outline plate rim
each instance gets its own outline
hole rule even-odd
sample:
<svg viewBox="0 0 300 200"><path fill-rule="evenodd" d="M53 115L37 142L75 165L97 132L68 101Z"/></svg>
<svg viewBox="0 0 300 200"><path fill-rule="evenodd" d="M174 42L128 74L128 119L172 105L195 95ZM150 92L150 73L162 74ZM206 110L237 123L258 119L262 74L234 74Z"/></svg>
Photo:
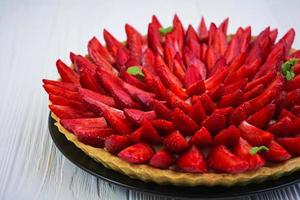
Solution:
<svg viewBox="0 0 300 200"><path fill-rule="evenodd" d="M51 112L49 112L48 121L48 126L49 132L53 141L55 145L63 155L65 157L73 164L88 173L96 177L116 185L124 188L143 192L162 196L171 197L175 196L180 198L182 197L190 199L201 198L214 199L218 199L242 197L252 195L263 192L267 192L289 186L294 184L300 181L300 178L287 182L270 187L268 187L256 190L250 190L245 192L239 193L231 193L229 196L227 192L224 196L217 195L189 194L189 196L185 196L186 194L182 195L179 193L173 194L173 195L169 192L156 191L152 189L141 187L137 187L129 184L123 183L105 176L96 172L81 164L77 161L71 155L67 154L64 148L57 143L59 142L57 137L63 138L68 145L84 154L83 156L88 159L90 159L96 164L103 168L119 175L126 176L120 173L110 169L108 169L101 164L95 161L90 157L84 153L81 149L77 148L72 142L68 141L64 135L58 136L60 132L54 124L57 121L51 117ZM235 186L231 187L217 186L219 188L227 188L225 189L235 188ZM154 184L160 187L169 187L164 185L159 185L155 183L149 183L150 184ZM199 186L195 187L208 188L215 188L217 187ZM181 189L190 187L170 186L172 187L181 188ZM133 181L141 181L136 179L130 179ZM239 186L242 187L248 187L252 184L245 186ZM287 176L276 179L279 180L284 178ZM260 184L262 183L257 183Z"/></svg>

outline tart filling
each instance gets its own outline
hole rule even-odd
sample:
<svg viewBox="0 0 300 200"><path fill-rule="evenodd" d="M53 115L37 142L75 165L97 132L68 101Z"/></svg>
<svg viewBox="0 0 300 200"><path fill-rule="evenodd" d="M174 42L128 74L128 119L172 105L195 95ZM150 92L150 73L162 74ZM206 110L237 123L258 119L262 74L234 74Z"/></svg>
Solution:
<svg viewBox="0 0 300 200"><path fill-rule="evenodd" d="M237 184L246 184L279 177L299 169L300 141L300 75L299 51L290 50L296 33L292 29L276 42L277 29L271 30L269 26L256 37L251 37L251 27L239 28L234 35L227 35L228 18L218 26L211 22L208 29L202 17L197 32L190 24L186 31L178 18L175 14L172 27L163 28L157 18L153 15L146 38L130 25L125 26L127 41L123 43L114 38L108 31L104 30L105 47L94 36L88 43L88 56L83 56L70 53L73 68L69 67L60 60L55 64L61 77L61 81L43 80L45 89L51 102L49 106L60 132L88 155L105 166L134 178L158 183L189 186L204 185L212 186L217 185L231 186Z"/></svg>

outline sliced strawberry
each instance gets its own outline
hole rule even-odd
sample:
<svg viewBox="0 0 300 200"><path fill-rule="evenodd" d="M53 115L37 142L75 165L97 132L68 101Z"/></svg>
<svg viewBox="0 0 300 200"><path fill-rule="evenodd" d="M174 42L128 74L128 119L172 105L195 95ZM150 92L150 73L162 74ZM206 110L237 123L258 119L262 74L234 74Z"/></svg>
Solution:
<svg viewBox="0 0 300 200"><path fill-rule="evenodd" d="M89 109L84 103L70 99L67 99L61 96L50 94L49 95L49 100L50 100L52 104L57 105L65 106L69 106L78 110L83 111L81 112L86 112L90 111Z"/></svg>
<svg viewBox="0 0 300 200"><path fill-rule="evenodd" d="M293 79L286 82L285 89L287 92L300 88L300 75L298 75L293 78Z"/></svg>
<svg viewBox="0 0 300 200"><path fill-rule="evenodd" d="M231 152L223 145L218 145L211 150L208 156L208 158L207 162L209 167L219 172L223 172L230 173L234 174L239 173L246 171L249 167L249 166L248 162L243 160Z"/></svg>
<svg viewBox="0 0 300 200"><path fill-rule="evenodd" d="M212 142L212 137L211 135L205 127L202 127L202 128L195 132L195 133L191 138L189 141L189 143L199 146L207 146L211 144Z"/></svg>
<svg viewBox="0 0 300 200"><path fill-rule="evenodd" d="M102 94L104 94L105 93L103 88L101 86L97 81L95 77L95 74L88 69L82 67L80 70L79 75L80 73L80 85L84 88L86 88Z"/></svg>
<svg viewBox="0 0 300 200"><path fill-rule="evenodd" d="M88 70L90 72L94 73L97 68L97 65L96 65L88 59L86 57L79 55L77 55L71 52L70 55L72 62L76 70L79 72L83 69Z"/></svg>
<svg viewBox="0 0 300 200"><path fill-rule="evenodd" d="M247 51L251 38L251 27L249 26L245 28L243 33L242 34L240 38L240 44L241 52L243 52Z"/></svg>
<svg viewBox="0 0 300 200"><path fill-rule="evenodd" d="M207 41L208 37L208 32L206 24L204 19L202 16L198 29L199 37L200 41Z"/></svg>
<svg viewBox="0 0 300 200"><path fill-rule="evenodd" d="M42 80L44 84L46 84L56 86L70 91L77 92L78 90L78 84L65 82L57 81L50 80L44 79Z"/></svg>
<svg viewBox="0 0 300 200"><path fill-rule="evenodd" d="M188 114L193 120L199 124L201 124L206 118L207 117L203 106L200 100L198 100L195 104L194 103L190 112Z"/></svg>
<svg viewBox="0 0 300 200"><path fill-rule="evenodd" d="M72 132L74 132L76 128L103 128L107 127L107 125L106 120L102 117L98 117L100 118L90 118L72 119L61 119L60 122L61 123L63 127Z"/></svg>
<svg viewBox="0 0 300 200"><path fill-rule="evenodd" d="M155 100L153 103L153 110L155 111L156 115L160 117L161 118L168 120L171 120L172 118L172 111L162 103L159 101Z"/></svg>
<svg viewBox="0 0 300 200"><path fill-rule="evenodd" d="M250 100L256 97L261 94L264 90L264 85L262 84L260 84L256 86L247 92L244 93L243 97L244 101Z"/></svg>
<svg viewBox="0 0 300 200"><path fill-rule="evenodd" d="M196 122L192 119L180 109L176 107L172 114L172 121L174 125L175 128L184 134L188 135L192 135L199 127Z"/></svg>
<svg viewBox="0 0 300 200"><path fill-rule="evenodd" d="M128 50L124 48L120 48L119 50L118 48L117 54L115 58L116 61L115 66L121 74L125 72L127 68L126 65L128 66L127 64L129 60L129 54Z"/></svg>
<svg viewBox="0 0 300 200"><path fill-rule="evenodd" d="M187 71L186 69L185 80L185 85L187 88L189 87L196 82L200 81L201 80L205 80L206 78L206 74L207 74L205 65L199 60L198 59L194 59L196 60L192 62L188 65Z"/></svg>
<svg viewBox="0 0 300 200"><path fill-rule="evenodd" d="M188 143L185 139L180 133L179 131L174 131L165 137L163 142L165 147L170 151L172 152L179 153L183 151L188 148L189 144Z"/></svg>
<svg viewBox="0 0 300 200"><path fill-rule="evenodd" d="M173 65L173 72L176 77L182 82L184 82L185 78L185 68L178 60L177 58L176 60L176 56L179 56L178 52L175 57L175 59ZM181 59L180 57L179 59Z"/></svg>
<svg viewBox="0 0 300 200"><path fill-rule="evenodd" d="M151 159L149 164L154 167L162 169L166 169L170 167L174 162L175 160L174 158L168 151L164 150L160 150L155 153Z"/></svg>
<svg viewBox="0 0 300 200"><path fill-rule="evenodd" d="M148 27L148 45L149 47L155 54L164 55L163 52L163 48L161 44L161 36L158 30L158 28L154 23L150 23Z"/></svg>
<svg viewBox="0 0 300 200"><path fill-rule="evenodd" d="M153 126L150 121L146 120L145 119L142 123L142 138L143 140L148 142L152 144L159 144L161 142L161 138L159 134Z"/></svg>
<svg viewBox="0 0 300 200"><path fill-rule="evenodd" d="M293 43L295 36L295 31L292 27L282 38L280 41L284 41L285 45L286 54L288 54L291 47Z"/></svg>
<svg viewBox="0 0 300 200"><path fill-rule="evenodd" d="M214 113L209 116L202 122L202 126L206 127L209 132L215 134L219 131L226 127L226 120L225 116L220 114Z"/></svg>
<svg viewBox="0 0 300 200"><path fill-rule="evenodd" d="M141 63L142 53L142 36L138 31L128 24L126 24L125 27L127 38L127 45L130 52L130 60L131 60L130 64L132 65L136 65Z"/></svg>
<svg viewBox="0 0 300 200"><path fill-rule="evenodd" d="M200 95L205 92L205 85L203 80L199 80L201 81L198 81L194 83L187 88L186 92L189 96L196 95Z"/></svg>
<svg viewBox="0 0 300 200"><path fill-rule="evenodd" d="M266 131L260 129L250 124L245 121L244 121L240 123L239 128L242 132L241 131L241 136L251 144L255 146L257 146L267 144L275 137L270 133Z"/></svg>
<svg viewBox="0 0 300 200"><path fill-rule="evenodd" d="M298 117L300 117L300 105L296 105L292 107L291 112L292 114ZM291 120L293 118L292 116Z"/></svg>
<svg viewBox="0 0 300 200"><path fill-rule="evenodd" d="M161 28L162 26L158 19L155 15L152 15L152 22L156 27Z"/></svg>
<svg viewBox="0 0 300 200"><path fill-rule="evenodd" d="M291 135L292 131L292 127L293 125L292 121L289 117L285 117L270 125L267 131L270 132L279 137L286 137L290 135Z"/></svg>
<svg viewBox="0 0 300 200"><path fill-rule="evenodd" d="M113 134L113 130L110 128L91 128L79 127L74 130L74 134L75 134L78 140L85 144L90 145L94 147L102 148L104 146L104 142L106 138Z"/></svg>
<svg viewBox="0 0 300 200"><path fill-rule="evenodd" d="M191 109L191 105L181 99L173 93L170 90L167 94L167 100L169 104L173 109L178 108L179 108L186 113L189 113Z"/></svg>
<svg viewBox="0 0 300 200"><path fill-rule="evenodd" d="M219 28L226 36L228 27L229 20L228 16L219 26Z"/></svg>
<svg viewBox="0 0 300 200"><path fill-rule="evenodd" d="M291 158L291 155L279 144L273 140L267 146L269 150L265 152L262 153L262 154L266 160L274 162L281 162L287 160Z"/></svg>
<svg viewBox="0 0 300 200"><path fill-rule="evenodd" d="M141 126L140 128L139 128L132 132L129 136L131 142L134 143L138 143L142 142L142 136L143 130Z"/></svg>
<svg viewBox="0 0 300 200"><path fill-rule="evenodd" d="M231 63L234 58L239 54L240 50L239 41L237 37L233 37L230 42L227 48L224 56L225 56L227 63Z"/></svg>
<svg viewBox="0 0 300 200"><path fill-rule="evenodd" d="M202 153L196 146L192 146L191 148L179 156L176 163L179 168L187 172L196 173L203 173L207 171L207 167L206 164L205 159Z"/></svg>
<svg viewBox="0 0 300 200"><path fill-rule="evenodd" d="M64 98L80 102L80 99L77 92L71 91L67 89L54 85L50 84L44 84L43 86L47 93L50 94L60 96Z"/></svg>
<svg viewBox="0 0 300 200"><path fill-rule="evenodd" d="M269 123L273 116L275 112L275 104L269 104L264 108L258 111L251 116L247 119L247 122L259 128L264 129Z"/></svg>
<svg viewBox="0 0 300 200"><path fill-rule="evenodd" d="M231 115L229 124L232 124L238 126L243 120L247 119L247 114L243 106L238 106L240 107L235 108L232 113Z"/></svg>
<svg viewBox="0 0 300 200"><path fill-rule="evenodd" d="M59 74L60 74L62 81L63 82L67 82L74 83L78 84L79 82L79 78L78 74L69 67L59 59L56 62L56 66Z"/></svg>
<svg viewBox="0 0 300 200"><path fill-rule="evenodd" d="M232 125L225 129L224 129L217 134L213 139L213 143L216 145L217 144L221 144L226 146L231 147L235 146L238 142L241 134L240 132L241 132L236 126Z"/></svg>
<svg viewBox="0 0 300 200"><path fill-rule="evenodd" d="M118 152L118 157L128 162L138 164L146 163L151 159L154 154L154 152L152 148L148 145L144 143L137 143L139 144L135 144L124 149L119 153Z"/></svg>
<svg viewBox="0 0 300 200"><path fill-rule="evenodd" d="M221 69L212 76L209 78L205 80L205 83L206 89L212 89L219 85L219 84L223 83L223 82L226 77L228 73L228 68L226 67L224 67Z"/></svg>
<svg viewBox="0 0 300 200"><path fill-rule="evenodd" d="M53 105L49 105L50 110L59 118L62 119L67 119L84 118L89 118L96 117L96 115L94 113L90 112L81 112L81 111L76 109L69 106Z"/></svg>
<svg viewBox="0 0 300 200"><path fill-rule="evenodd" d="M210 25L209 30L208 41L208 45L211 46L212 46L214 39L215 33L217 29L217 28L216 24L212 22Z"/></svg>
<svg viewBox="0 0 300 200"><path fill-rule="evenodd" d="M213 47L215 51L218 55L224 55L225 52L227 48L227 39L225 34L222 30L218 29L216 29L214 36L213 43Z"/></svg>
<svg viewBox="0 0 300 200"><path fill-rule="evenodd" d="M214 88L209 90L205 93L207 93L207 95L209 95L212 100L216 102L217 101L223 96L225 91L225 87L224 84L220 84Z"/></svg>
<svg viewBox="0 0 300 200"><path fill-rule="evenodd" d="M297 117L294 115L295 114L285 109L282 109L277 119L278 120L279 120L285 117L288 117L293 120Z"/></svg>
<svg viewBox="0 0 300 200"><path fill-rule="evenodd" d="M155 72L154 66L155 62L155 58L154 54L150 48L145 48L147 49L143 52L142 57L142 66L148 70L152 73L154 74Z"/></svg>
<svg viewBox="0 0 300 200"><path fill-rule="evenodd" d="M124 72L122 75L123 80L129 84L140 89L144 91L147 91L148 89L145 83L139 79L139 78L129 74L128 72Z"/></svg>
<svg viewBox="0 0 300 200"><path fill-rule="evenodd" d="M82 88L78 88L78 92L80 97L83 98L85 97L93 99L94 101L98 101L104 103L104 104L112 107L116 107L115 100L114 102L113 98L105 95L100 94L96 92L86 89Z"/></svg>
<svg viewBox="0 0 300 200"><path fill-rule="evenodd" d="M216 106L209 96L208 95L204 93L204 94L201 95L200 98L202 105L206 105L202 107L204 108L204 109L207 115L209 115L213 112L216 107Z"/></svg>
<svg viewBox="0 0 300 200"><path fill-rule="evenodd" d="M104 47L96 37L94 37L89 41L88 46L88 48L99 53L103 58L111 64L115 63L115 61L113 57L109 52L106 47Z"/></svg>
<svg viewBox="0 0 300 200"><path fill-rule="evenodd" d="M249 165L249 169L247 170L255 170L260 168L265 165L265 160L258 154L251 155L250 152L250 151L252 147L247 141L242 138L240 138L237 145L235 147L233 151L235 155L236 155L242 159L243 160L247 161Z"/></svg>
<svg viewBox="0 0 300 200"><path fill-rule="evenodd" d="M154 119L156 120L152 120L151 122L154 128L161 134L171 133L171 132L175 131L175 129L172 122L162 119Z"/></svg>
<svg viewBox="0 0 300 200"><path fill-rule="evenodd" d="M296 89L296 90L291 91L287 93L287 96L285 100L285 107L287 108L291 108L295 105L300 105L300 89Z"/></svg>
<svg viewBox="0 0 300 200"><path fill-rule="evenodd" d="M219 57L211 46L209 46L206 51L206 56L205 54L206 61L207 71L210 72L212 70L216 63L219 58Z"/></svg>
<svg viewBox="0 0 300 200"><path fill-rule="evenodd" d="M298 137L292 137L278 138L277 140L279 144L291 154L294 156L296 156L300 155L300 136L296 136Z"/></svg>
<svg viewBox="0 0 300 200"><path fill-rule="evenodd" d="M116 155L117 154L122 150L130 145L130 141L128 137L129 136L117 135L112 135L107 138L106 139L104 145L105 143L105 149L109 152Z"/></svg>
<svg viewBox="0 0 300 200"><path fill-rule="evenodd" d="M228 94L224 96L219 100L218 105L220 107L228 107L230 106L235 107L239 105L243 102L243 92L240 90L236 90L234 93L230 94Z"/></svg>
<svg viewBox="0 0 300 200"><path fill-rule="evenodd" d="M144 73L144 79L146 84L150 89L152 92L156 94L159 98L164 99L165 99L167 91L167 90L159 78L155 76L147 69L146 68L142 68L142 72Z"/></svg>
<svg viewBox="0 0 300 200"><path fill-rule="evenodd" d="M224 94L228 95L229 94L237 91L238 89L243 90L243 89L247 83L248 79L247 78L243 78L245 79L242 79L236 82L226 86L225 89Z"/></svg>
<svg viewBox="0 0 300 200"><path fill-rule="evenodd" d="M106 43L107 47L109 51L112 55L115 59L117 55L119 49L123 48L123 44L120 42L105 29L104 28L103 33L104 39Z"/></svg>
<svg viewBox="0 0 300 200"><path fill-rule="evenodd" d="M129 121L136 125L140 125L145 119L149 120L153 120L153 119L157 118L155 112L153 111L149 111L145 112L140 110L134 109L126 109L126 108L123 110L126 117Z"/></svg>
<svg viewBox="0 0 300 200"><path fill-rule="evenodd" d="M226 120L226 124L228 124L230 122L234 109L233 107L225 107L227 108L223 108L215 109L214 112L215 114L219 114L224 116Z"/></svg>

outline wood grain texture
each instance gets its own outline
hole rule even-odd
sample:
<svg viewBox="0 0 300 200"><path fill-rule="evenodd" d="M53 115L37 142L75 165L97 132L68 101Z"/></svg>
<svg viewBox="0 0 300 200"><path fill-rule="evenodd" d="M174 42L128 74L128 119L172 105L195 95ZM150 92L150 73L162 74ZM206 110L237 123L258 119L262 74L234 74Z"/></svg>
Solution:
<svg viewBox="0 0 300 200"><path fill-rule="evenodd" d="M147 25L152 14L157 14L164 25L170 24L174 12L178 13L185 25L189 23L197 25L202 14L209 21L213 20L219 22L227 16L231 17L229 32L233 32L239 25L252 25L254 34L268 25L279 28L280 36L291 27L295 27L296 32L300 33L300 16L298 10L300 2L296 0L286 1L257 0L253 1L236 1L232 0L222 1L183 1L177 0L157 1L118 1L114 0L104 1L90 0L86 1L56 0L26 0L22 1L8 0L0 0L0 94L0 130L0 199L6 200L15 199L104 199L126 199L130 200L143 199L151 200L170 199L140 192L127 190L100 180L79 169L62 156L51 141L47 125L48 110L47 105L47 96L41 86L41 79L46 77L54 79L58 76L53 65L58 57L69 63L68 56L70 51L84 54L86 50L86 43L92 36L96 35L103 41L101 31L105 27L119 38L125 39L124 26L126 22L131 24L143 33L146 32ZM243 199L300 199L300 189L298 184L275 191L256 195ZM296 36L295 47L300 49L300 37Z"/></svg>

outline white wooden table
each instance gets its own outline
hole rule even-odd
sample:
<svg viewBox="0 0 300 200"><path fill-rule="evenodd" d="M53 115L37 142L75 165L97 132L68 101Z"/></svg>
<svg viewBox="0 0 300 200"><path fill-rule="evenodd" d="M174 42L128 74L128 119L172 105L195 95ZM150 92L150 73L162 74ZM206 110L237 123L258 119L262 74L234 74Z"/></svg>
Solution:
<svg viewBox="0 0 300 200"><path fill-rule="evenodd" d="M119 38L125 39L124 26L126 22L131 24L144 33L152 14L156 14L164 25L169 25L175 11L180 16L185 25L189 23L197 25L202 15L209 21L213 20L219 22L226 17L230 16L230 26L229 31L233 32L239 26L252 25L253 32L257 33L268 25L279 28L281 35L293 26L300 34L300 0L284 1L258 0L244 1L222 0L213 2L207 1L170 1L120 1L110 0L102 1L90 0L86 1L38 0L0 0L0 127L0 199L6 200L15 199L90 199L165 199L157 196L124 189L95 178L75 166L63 156L54 145L50 137L47 126L48 120L47 96L41 86L41 78L54 78L58 77L54 65L56 59L60 58L68 62L69 51L85 54L86 50L86 43L92 36L96 35L102 40L101 31L105 27ZM262 194L247 198L264 199L300 199L300 191L299 184L276 191ZM298 35L294 45L296 48L300 48L300 35Z"/></svg>

